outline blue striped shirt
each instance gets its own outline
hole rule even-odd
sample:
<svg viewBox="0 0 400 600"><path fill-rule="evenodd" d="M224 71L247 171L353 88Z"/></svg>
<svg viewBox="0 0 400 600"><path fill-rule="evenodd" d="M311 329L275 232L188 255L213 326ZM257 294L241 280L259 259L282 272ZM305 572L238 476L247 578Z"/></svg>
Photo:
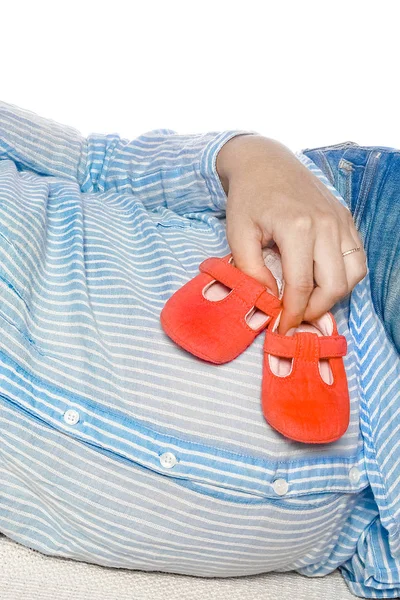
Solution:
<svg viewBox="0 0 400 600"><path fill-rule="evenodd" d="M389 341L372 305L368 276L332 310L349 349L345 362L351 401L351 420L347 432L335 443L315 446L292 442L268 427L260 406L263 334L233 362L218 366L197 359L173 343L160 328L159 313L172 293L198 273L198 264L208 256L225 256L229 251L225 233L226 196L216 170L217 152L231 137L249 132L240 130L181 135L169 129L152 130L130 142L116 134L82 136L77 131L10 104L0 103L0 520L0 532L40 552L113 567L224 577L293 569L307 576L322 576L339 567L352 592L370 598L393 598L400 595L400 371L399 358ZM296 156L345 204L317 166L301 152Z"/></svg>

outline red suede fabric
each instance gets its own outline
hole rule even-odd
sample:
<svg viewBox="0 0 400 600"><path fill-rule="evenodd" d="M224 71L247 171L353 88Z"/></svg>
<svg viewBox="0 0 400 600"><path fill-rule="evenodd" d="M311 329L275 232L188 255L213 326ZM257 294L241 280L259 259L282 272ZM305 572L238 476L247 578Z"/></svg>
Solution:
<svg viewBox="0 0 400 600"><path fill-rule="evenodd" d="M266 291L266 288L253 278L248 276L228 262L231 257L230 253L223 258L210 257L201 263L199 274L176 291L165 304L160 315L161 324L166 334L180 346L201 359L220 364L233 360L247 348L268 323L264 324L255 331L245 322L245 317L252 307L256 306L271 317L276 317L282 307L279 299ZM233 290L224 299L216 301L211 301L205 298L202 292L205 286L216 279Z"/></svg>
<svg viewBox="0 0 400 600"><path fill-rule="evenodd" d="M202 262L199 267L200 271L209 274L214 279L235 290L235 294L248 306L249 311L251 307L255 306L264 312L269 315L277 315L281 307L281 301L275 296L268 292L264 286L256 280L244 273L228 262L227 262L231 256L230 254L223 258L211 257Z"/></svg>
<svg viewBox="0 0 400 600"><path fill-rule="evenodd" d="M305 443L328 443L339 439L347 430L350 417L350 403L347 379L342 356L347 353L347 343L344 337L338 335L336 324L331 314L334 325L332 336L319 336L315 333L299 332L291 336L284 336L270 332L273 327L272 321L266 333L264 348L262 391L262 408L265 419L271 426L283 435L293 440ZM292 369L289 375L280 377L272 372L269 361L270 354L282 357L293 358ZM322 379L319 371L318 362L321 358L327 359L333 374L333 384L328 384Z"/></svg>

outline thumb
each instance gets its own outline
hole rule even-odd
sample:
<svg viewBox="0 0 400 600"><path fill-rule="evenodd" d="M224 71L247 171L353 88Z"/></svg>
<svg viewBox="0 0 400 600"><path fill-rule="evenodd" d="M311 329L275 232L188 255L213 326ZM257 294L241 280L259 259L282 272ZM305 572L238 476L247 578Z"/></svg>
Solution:
<svg viewBox="0 0 400 600"><path fill-rule="evenodd" d="M227 236L228 241L233 257L234 265L243 272L257 280L263 285L267 287L277 297L279 293L276 281L270 270L265 266L262 251L261 241L258 239L256 230L251 230L243 231L231 231L229 236Z"/></svg>

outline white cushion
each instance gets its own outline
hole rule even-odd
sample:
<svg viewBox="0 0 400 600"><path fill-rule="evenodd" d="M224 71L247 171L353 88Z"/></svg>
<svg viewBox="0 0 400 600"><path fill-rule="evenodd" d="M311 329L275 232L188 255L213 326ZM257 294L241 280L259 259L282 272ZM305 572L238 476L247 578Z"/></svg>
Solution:
<svg viewBox="0 0 400 600"><path fill-rule="evenodd" d="M254 600L259 598L263 600L354 600L356 597L350 593L340 573L336 570L332 574L322 577L309 578L294 572L278 573L274 572L251 576L224 578L205 578L157 572L132 571L124 569L116 569L45 555L25 547L5 537L0 535L0 600L178 600Z"/></svg>

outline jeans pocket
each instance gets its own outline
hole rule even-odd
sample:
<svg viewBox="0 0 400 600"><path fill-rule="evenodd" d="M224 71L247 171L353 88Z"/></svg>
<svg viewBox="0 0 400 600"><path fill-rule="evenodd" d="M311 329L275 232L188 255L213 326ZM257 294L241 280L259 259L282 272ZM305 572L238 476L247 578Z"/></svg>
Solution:
<svg viewBox="0 0 400 600"><path fill-rule="evenodd" d="M365 179L364 175L370 151L355 145L347 145L342 148L329 147L313 150L304 153L318 166L341 196L350 210L357 226L355 217L358 210L359 200L361 192L365 186Z"/></svg>
<svg viewBox="0 0 400 600"><path fill-rule="evenodd" d="M352 148L345 150L339 161L337 171L337 183L336 187L346 201L352 213L356 227L363 235L362 221L365 207L370 195L371 189L376 179L381 162L382 152L375 147L360 147L356 149Z"/></svg>

